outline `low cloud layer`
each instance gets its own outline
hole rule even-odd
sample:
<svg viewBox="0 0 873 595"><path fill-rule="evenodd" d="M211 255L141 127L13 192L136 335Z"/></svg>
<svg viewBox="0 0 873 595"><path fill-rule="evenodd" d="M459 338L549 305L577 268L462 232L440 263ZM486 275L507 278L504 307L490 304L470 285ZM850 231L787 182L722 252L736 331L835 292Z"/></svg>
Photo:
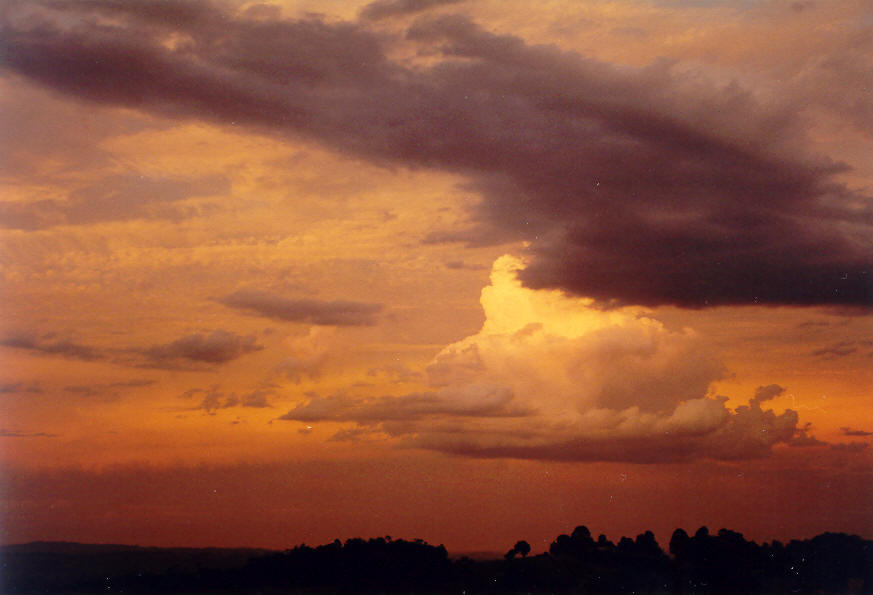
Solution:
<svg viewBox="0 0 873 595"><path fill-rule="evenodd" d="M186 4L61 1L12 5L3 18L3 68L58 91L109 105L120 105L173 118L202 118L282 135L307 137L347 154L394 165L432 168L464 174L483 199L469 210L469 228L435 233L430 240L484 243L530 240L530 261L520 277L528 287L560 289L614 306L671 304L697 309L721 304L870 305L873 238L871 197L838 181L848 166L807 150L806 123L797 115L798 102L826 108L849 127L870 122L870 95L853 91L857 73L873 71L870 35L852 35L821 63L810 64L772 96L757 96L738 82L715 83L704 74L662 60L642 69L613 65L486 30L462 15L420 16L407 29L403 43L423 59L405 63L392 59L393 41L372 28L373 19L443 2L377 2L366 8L360 22L329 22L310 17L300 20L268 20L246 12L236 14L207 3ZM273 303L268 296L243 295L239 307L274 317L332 320L329 313L307 312L315 304Z"/></svg>
<svg viewBox="0 0 873 595"><path fill-rule="evenodd" d="M280 418L312 424L320 421L356 422L355 435L377 432L387 434L410 446L475 457L510 457L557 460L661 462L706 458L732 460L767 456L776 444L788 444L798 438L810 441L793 410L779 414L761 406L786 390L777 384L759 387L744 406L728 409L725 398L710 394L711 384L728 373L700 336L689 330L671 331L636 307L603 311L593 307L592 300L570 298L556 291L539 291L523 288L515 275L524 265L513 257L503 257L494 264L491 285L483 290L481 301L487 317L481 331L443 349L426 369L430 391L397 396L363 397L344 392L326 396L313 395Z"/></svg>
<svg viewBox="0 0 873 595"><path fill-rule="evenodd" d="M381 304L341 300L327 301L311 299L291 299L272 293L250 289L243 289L218 299L221 304L249 313L278 320L330 326L358 326L375 324L376 317L382 309Z"/></svg>

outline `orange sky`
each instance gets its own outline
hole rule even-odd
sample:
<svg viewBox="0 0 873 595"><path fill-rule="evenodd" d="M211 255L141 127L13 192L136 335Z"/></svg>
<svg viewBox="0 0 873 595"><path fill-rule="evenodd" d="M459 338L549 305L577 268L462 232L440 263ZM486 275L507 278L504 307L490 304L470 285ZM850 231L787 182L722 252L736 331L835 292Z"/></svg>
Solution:
<svg viewBox="0 0 873 595"><path fill-rule="evenodd" d="M614 539L652 529L664 545L674 527L728 527L756 540L810 536L830 529L873 537L871 254L873 14L865 2L622 0L603 2L404 1L297 1L279 3L11 2L0 13L6 46L0 60L0 239L0 503L0 541L61 540L169 545L281 547L358 536L420 537L453 550L504 550L521 538L543 551L555 536L581 523Z"/></svg>

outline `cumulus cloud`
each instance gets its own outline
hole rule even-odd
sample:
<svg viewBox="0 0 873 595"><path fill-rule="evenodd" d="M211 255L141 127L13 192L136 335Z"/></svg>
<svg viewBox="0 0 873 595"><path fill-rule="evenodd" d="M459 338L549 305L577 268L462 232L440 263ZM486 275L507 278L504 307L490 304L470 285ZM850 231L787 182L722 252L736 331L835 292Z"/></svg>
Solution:
<svg viewBox="0 0 873 595"><path fill-rule="evenodd" d="M649 462L677 461L703 457L728 460L767 456L775 444L788 444L806 430L797 428L798 415L792 410L777 414L761 405L786 390L775 384L758 388L747 405L729 409L725 398L711 395L710 385L727 372L699 335L689 330L671 330L639 308L601 310L589 299L573 298L556 291L524 289L515 275L525 265L509 255L495 262L490 285L483 290L481 300L486 319L479 332L444 348L425 370L431 390L399 396L357 396L348 391L326 396L313 395L280 418L312 424L321 421L357 423L356 437L364 432L388 434L411 446L476 457L510 457L561 460L599 460Z"/></svg>
<svg viewBox="0 0 873 595"><path fill-rule="evenodd" d="M785 97L759 98L739 83L716 84L700 73L662 61L640 69L614 65L486 30L463 16L420 17L409 27L404 43L416 45L427 61L410 63L392 60L390 40L367 24L317 20L264 20L201 3L170 7L153 3L52 2L14 4L3 19L3 67L53 89L107 104L121 105L173 117L194 117L249 126L269 133L308 137L348 154L385 163L442 169L465 174L483 199L470 210L470 229L433 236L475 243L530 240L530 261L520 278L531 288L558 288L614 306L672 304L696 309L721 304L870 305L873 244L871 197L836 180L848 166L810 154L790 84ZM869 63L869 36L858 35L804 71L811 80L795 80L806 101L829 107L837 118L848 100L857 126L870 121L870 95L860 91L847 98L842 91ZM271 316L306 317L311 304L274 304L265 296L242 295L246 310L277 309ZM364 11L402 12L434 3L382 0Z"/></svg>
<svg viewBox="0 0 873 595"><path fill-rule="evenodd" d="M263 346L257 344L255 336L241 336L235 333L222 330L216 330L207 335L196 333L188 335L169 343L152 346L141 351L147 359L147 365L158 367L175 367L181 364L194 363L219 364L228 362L239 358L249 353L262 350Z"/></svg>
<svg viewBox="0 0 873 595"><path fill-rule="evenodd" d="M292 299L272 293L250 289L243 289L218 299L222 304L245 312L278 320L335 326L358 326L375 324L376 316L382 309L381 304L359 302L343 300L326 301L310 299Z"/></svg>

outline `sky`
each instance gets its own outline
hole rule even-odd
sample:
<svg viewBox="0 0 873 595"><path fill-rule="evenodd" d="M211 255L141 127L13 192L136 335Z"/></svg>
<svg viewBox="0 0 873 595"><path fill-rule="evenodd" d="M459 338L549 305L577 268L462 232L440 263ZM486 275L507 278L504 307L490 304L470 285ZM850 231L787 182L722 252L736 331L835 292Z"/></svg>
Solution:
<svg viewBox="0 0 873 595"><path fill-rule="evenodd" d="M290 0L275 3L49 0L5 3L0 10L0 520L0 543L52 540L170 546L248 546L282 548L361 536L420 538L453 551L503 551L525 538L536 553L579 524L614 540L651 529L665 547L673 528L728 527L758 541L810 537L828 530L873 537L873 92L873 11L867 1L573 0Z"/></svg>

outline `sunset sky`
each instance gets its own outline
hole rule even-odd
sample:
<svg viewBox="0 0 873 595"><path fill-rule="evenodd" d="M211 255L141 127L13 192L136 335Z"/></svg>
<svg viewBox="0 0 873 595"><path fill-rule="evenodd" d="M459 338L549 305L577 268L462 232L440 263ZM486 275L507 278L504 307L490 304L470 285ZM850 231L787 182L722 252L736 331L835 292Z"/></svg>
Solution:
<svg viewBox="0 0 873 595"><path fill-rule="evenodd" d="M384 534L445 544L449 551L505 550L524 538L540 553L555 536L582 524L613 539L651 529L665 547L673 528L728 527L756 540L805 538L830 529L873 537L873 60L873 11L868 0L364 0L290 0L280 3L47 0L2 3L0 15L0 543L57 540L152 545L285 547Z"/></svg>

